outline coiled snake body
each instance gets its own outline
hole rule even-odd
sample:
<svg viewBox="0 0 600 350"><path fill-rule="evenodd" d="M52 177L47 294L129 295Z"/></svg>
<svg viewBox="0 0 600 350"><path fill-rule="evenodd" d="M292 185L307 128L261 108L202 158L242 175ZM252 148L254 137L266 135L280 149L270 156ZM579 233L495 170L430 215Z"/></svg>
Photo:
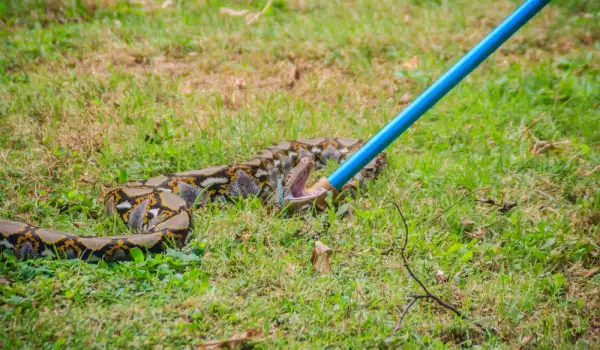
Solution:
<svg viewBox="0 0 600 350"><path fill-rule="evenodd" d="M258 196L264 203L289 212L295 212L312 205L324 197L325 189L306 189L306 183L314 167L323 167L329 159L341 162L363 145L363 141L356 139L334 138L320 138L282 142L261 150L249 161L239 164L219 166L158 176L145 181L129 183L111 191L104 197L107 215L118 215L126 225L139 233L119 236L81 236L42 228L14 221L0 220L0 250L7 249L14 251L16 256L23 259L41 257L95 260L103 259L110 261L131 259L131 248L138 248L149 253L161 253L168 247L180 247L184 245L191 226L191 209L215 199L224 198ZM382 153L364 168L345 188L352 189L365 179L376 175L385 163L385 154Z"/></svg>

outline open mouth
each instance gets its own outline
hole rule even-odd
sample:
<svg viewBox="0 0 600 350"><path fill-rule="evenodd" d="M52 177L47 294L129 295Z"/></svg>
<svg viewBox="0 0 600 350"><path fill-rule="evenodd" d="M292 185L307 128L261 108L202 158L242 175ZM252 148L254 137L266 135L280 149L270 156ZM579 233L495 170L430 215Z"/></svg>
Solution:
<svg viewBox="0 0 600 350"><path fill-rule="evenodd" d="M319 189L308 192L306 188L307 182L314 167L314 161L309 158L303 158L298 166L288 175L289 191L286 198L291 201L306 201L314 199L327 191L324 189Z"/></svg>

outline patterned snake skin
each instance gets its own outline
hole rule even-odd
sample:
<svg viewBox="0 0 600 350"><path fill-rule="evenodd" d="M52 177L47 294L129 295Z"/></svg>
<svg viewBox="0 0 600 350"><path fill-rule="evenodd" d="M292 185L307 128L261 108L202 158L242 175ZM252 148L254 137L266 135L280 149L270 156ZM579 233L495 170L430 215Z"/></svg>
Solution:
<svg viewBox="0 0 600 350"><path fill-rule="evenodd" d="M41 257L58 258L116 261L131 259L131 248L138 248L147 253L161 253L168 247L183 247L191 227L191 209L213 200L239 197L258 196L264 203L292 213L313 205L318 197L324 197L325 189L307 190L306 183L314 167L323 167L329 159L340 163L364 144L363 140L339 138L320 138L283 142L261 150L250 160L245 163L212 167L158 176L145 181L129 183L108 193L104 198L107 215L117 215L129 227L138 233L119 236L81 236L37 227L14 221L0 220L0 250L12 250L18 258L24 259ZM385 164L385 154L382 153L364 168L345 188L352 190L366 178L374 177Z"/></svg>

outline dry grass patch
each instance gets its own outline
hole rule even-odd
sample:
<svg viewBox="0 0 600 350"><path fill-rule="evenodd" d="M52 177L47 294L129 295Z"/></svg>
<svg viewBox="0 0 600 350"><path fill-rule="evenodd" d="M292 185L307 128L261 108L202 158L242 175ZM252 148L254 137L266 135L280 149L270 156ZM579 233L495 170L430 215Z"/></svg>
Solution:
<svg viewBox="0 0 600 350"><path fill-rule="evenodd" d="M226 107L235 110L246 107L275 93L282 93L299 99L308 104L323 104L348 108L372 108L384 101L400 107L409 102L415 88L415 83L409 79L394 76L394 72L404 69L400 64L377 58L373 59L370 66L365 69L364 73L358 75L348 68L334 62L325 64L321 61L293 55L285 58L277 58L267 54L252 54L244 55L228 52L225 59L196 53L180 58L169 57L150 47L140 48L117 47L105 48L100 52L90 54L76 63L72 69L79 76L89 76L105 82L114 74L125 73L133 75L142 80L152 76L175 81L181 94L186 95L194 95L209 98L219 96ZM52 64L47 71L58 72L71 69L67 66Z"/></svg>
<svg viewBox="0 0 600 350"><path fill-rule="evenodd" d="M334 211L283 219L250 199L228 206L212 205L194 212L194 229L187 249L124 264L94 265L71 261L16 261L8 257L0 265L0 273L14 282L12 289L2 289L0 320L12 326L0 341L9 348L54 346L151 347L159 342L179 349L207 339L223 339L248 329L281 330L282 336L272 340L274 348L358 348L381 347L396 323L406 298L419 287L406 279L396 245L400 223L386 206L389 199L399 199L416 226L411 232L410 260L423 282L481 323L501 330L501 337L480 338L444 311L426 302L408 318L396 344L417 347L470 346L481 343L483 347L588 347L597 343L598 322L591 313L597 306L598 265L597 136L587 128L593 122L597 80L590 54L598 39L597 30L583 14L550 6L387 150L390 162L383 175L351 202L352 216ZM168 9L149 14L141 8L152 3L94 10L94 16L72 23L14 27L7 39L6 72L0 92L0 145L0 217L86 234L117 235L121 228L101 219L102 205L97 195L123 182L175 171L245 160L256 150L276 140L329 135L368 137L402 108L517 5L513 1L461 2L361 2L279 3L250 26L243 19L219 16L220 4L176 1ZM330 275L314 273L309 253L317 238L333 250ZM488 189L478 195L494 201L483 203L471 197L444 211L470 188ZM263 3L237 3L232 8L262 9ZM540 139L522 137L525 125ZM444 270L445 282L436 284L436 270ZM535 126L533 120L541 115L553 116ZM519 205L501 211L507 201Z"/></svg>

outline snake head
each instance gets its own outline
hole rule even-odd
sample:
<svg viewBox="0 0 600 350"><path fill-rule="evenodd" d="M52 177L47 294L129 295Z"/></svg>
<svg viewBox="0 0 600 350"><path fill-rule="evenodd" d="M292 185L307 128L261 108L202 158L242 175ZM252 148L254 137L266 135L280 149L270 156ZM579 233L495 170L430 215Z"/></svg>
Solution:
<svg viewBox="0 0 600 350"><path fill-rule="evenodd" d="M304 209L311 208L316 202L317 206L325 202L325 197L327 190L323 188L307 188L307 182L315 166L314 160L310 157L304 157L300 159L299 164L290 171L284 178L282 204L289 214L300 211Z"/></svg>

